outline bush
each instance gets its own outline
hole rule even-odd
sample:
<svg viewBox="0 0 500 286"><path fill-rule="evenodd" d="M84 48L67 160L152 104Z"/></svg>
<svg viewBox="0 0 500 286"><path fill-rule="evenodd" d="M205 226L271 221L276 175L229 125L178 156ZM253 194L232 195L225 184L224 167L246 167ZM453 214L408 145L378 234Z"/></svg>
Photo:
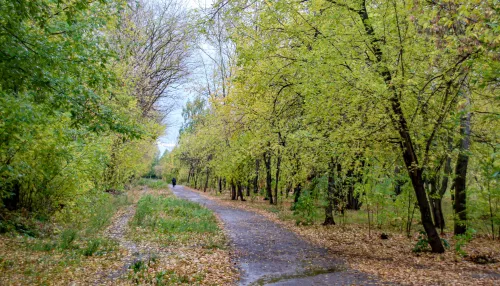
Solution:
<svg viewBox="0 0 500 286"><path fill-rule="evenodd" d="M100 239L90 239L87 243L87 247L83 250L82 254L86 256L91 256L95 253L96 253L100 246L102 242Z"/></svg>
<svg viewBox="0 0 500 286"><path fill-rule="evenodd" d="M298 201L294 206L294 210L293 214L297 225L308 225L313 224L316 217L316 207L313 199L309 191L304 191L300 197Z"/></svg>
<svg viewBox="0 0 500 286"><path fill-rule="evenodd" d="M64 249L68 249L72 247L73 245L74 240L77 238L77 231L74 229L73 229L69 228L71 229L66 229L62 232L60 236L60 240L59 247L64 250Z"/></svg>

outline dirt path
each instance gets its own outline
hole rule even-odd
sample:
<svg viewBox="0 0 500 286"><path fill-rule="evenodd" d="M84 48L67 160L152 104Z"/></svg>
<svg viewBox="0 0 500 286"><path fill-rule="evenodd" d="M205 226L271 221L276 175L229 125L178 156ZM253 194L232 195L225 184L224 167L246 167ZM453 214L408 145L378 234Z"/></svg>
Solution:
<svg viewBox="0 0 500 286"><path fill-rule="evenodd" d="M128 255L123 258L120 263L122 263L122 267L116 270L105 273L101 273L98 280L95 285L99 285L108 284L113 285L117 283L117 279L123 278L132 264L137 261L147 259L150 257L150 251L145 251L144 247L141 247L131 240L127 239L126 234L129 227L128 224L135 214L137 202L133 202L132 204L118 211L113 218L112 222L105 232L105 236L110 239L117 241L121 248L127 251ZM138 198L146 194L149 189L147 188L143 188Z"/></svg>
<svg viewBox="0 0 500 286"><path fill-rule="evenodd" d="M241 273L240 285L377 285L376 281L369 278L364 274L348 269L342 260L329 253L326 249L310 244L284 228L256 213L224 206L182 186L175 186L172 190L176 196L199 203L214 211L225 224L225 228L235 252L236 259Z"/></svg>

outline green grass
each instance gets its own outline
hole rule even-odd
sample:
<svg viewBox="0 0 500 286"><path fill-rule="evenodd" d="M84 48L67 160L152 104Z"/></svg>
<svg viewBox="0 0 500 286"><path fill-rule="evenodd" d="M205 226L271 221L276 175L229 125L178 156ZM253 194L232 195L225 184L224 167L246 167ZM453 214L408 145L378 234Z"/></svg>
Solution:
<svg viewBox="0 0 500 286"><path fill-rule="evenodd" d="M143 185L153 189L168 189L168 183L164 181L155 179L142 178L138 181L138 185Z"/></svg>
<svg viewBox="0 0 500 286"><path fill-rule="evenodd" d="M195 235L202 237L204 243L210 247L215 247L217 239L212 238L220 232L216 219L212 212L198 204L173 197L146 195L141 198L138 203L136 213L132 222L133 226L144 230L151 235L153 234L159 239L171 244L180 243L186 243Z"/></svg>
<svg viewBox="0 0 500 286"><path fill-rule="evenodd" d="M71 209L64 209L60 216L61 218L55 229L47 228L51 231L43 231L45 223L49 226L50 222L39 222L33 225L42 225L41 230L35 228L32 232L38 233L35 238L24 234L23 245L27 250L41 252L47 252L48 255L54 252L63 253L65 258L61 261L75 260L79 256L85 256L102 255L113 251L117 248L117 243L101 237L101 232L105 227L109 225L114 214L118 208L128 203L126 195L112 195L103 193L94 200L83 200L77 204L78 207Z"/></svg>

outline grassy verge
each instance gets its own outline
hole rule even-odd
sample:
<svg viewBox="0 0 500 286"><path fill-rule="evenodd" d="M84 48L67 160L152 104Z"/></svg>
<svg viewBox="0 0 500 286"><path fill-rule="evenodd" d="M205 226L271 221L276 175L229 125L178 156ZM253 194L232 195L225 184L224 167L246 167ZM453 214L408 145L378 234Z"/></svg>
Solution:
<svg viewBox="0 0 500 286"><path fill-rule="evenodd" d="M123 195L112 195L103 193L90 200L83 198L74 206L68 206L62 209L60 213L48 220L21 212L15 213L4 213L2 221L2 232L0 236L0 285L27 285L70 284L73 280L82 283L91 283L96 276L90 274L99 272L104 266L113 264L121 255L115 242L100 236L101 231L109 224L113 215L119 207L127 204L127 198Z"/></svg>
<svg viewBox="0 0 500 286"><path fill-rule="evenodd" d="M209 210L197 204L176 198L169 191L156 191L141 197L138 202L136 212L130 223L128 237L139 245L146 246L141 251L148 254L133 264L129 273L129 280L137 284L176 285L180 284L193 285L224 285L231 284L234 279L235 273L231 265L225 237L214 214ZM149 187L159 185L157 182L146 182Z"/></svg>

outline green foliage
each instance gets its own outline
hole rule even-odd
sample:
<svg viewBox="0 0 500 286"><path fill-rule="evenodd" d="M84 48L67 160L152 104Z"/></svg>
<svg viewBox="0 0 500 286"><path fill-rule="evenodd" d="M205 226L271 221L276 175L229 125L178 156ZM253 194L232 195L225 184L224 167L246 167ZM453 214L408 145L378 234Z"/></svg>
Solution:
<svg viewBox="0 0 500 286"><path fill-rule="evenodd" d="M116 22L126 2L119 0L90 2L86 1L54 1L43 0L14 2L1 0L0 23L4 30L0 37L0 135L0 204L11 210L24 209L46 215L53 215L64 205L73 205L75 199L109 189L122 189L148 171L152 163L156 149L155 139L161 131L161 127L153 120L143 118L131 90L134 85L124 78L124 67L117 62L112 42Z"/></svg>
<svg viewBox="0 0 500 286"><path fill-rule="evenodd" d="M476 232L473 228L468 228L465 234L455 236L455 251L458 255L463 256L467 256L467 254L463 249L464 245L465 246L473 239Z"/></svg>
<svg viewBox="0 0 500 286"><path fill-rule="evenodd" d="M294 210L293 214L297 225L308 225L313 224L316 218L317 207L315 205L314 200L311 195L309 191L305 190L300 197L298 201L294 206Z"/></svg>
<svg viewBox="0 0 500 286"><path fill-rule="evenodd" d="M77 237L78 233L77 230L73 229L64 229L60 235L59 241L59 247L63 250L65 250L73 247L73 243Z"/></svg>
<svg viewBox="0 0 500 286"><path fill-rule="evenodd" d="M168 181L159 180L155 179L141 178L138 182L139 185L144 185L150 188L155 189L168 189Z"/></svg>
<svg viewBox="0 0 500 286"><path fill-rule="evenodd" d="M427 235L424 231L420 231L419 234L418 239L412 251L415 253L427 252L431 250L429 244L427 237ZM450 245L448 241L442 238L441 237L441 242L442 242L445 249L449 249Z"/></svg>
<svg viewBox="0 0 500 286"><path fill-rule="evenodd" d="M425 232L420 230L417 242L412 250L413 252L418 253L426 251L430 251L430 248L428 242L427 236Z"/></svg>
<svg viewBox="0 0 500 286"><path fill-rule="evenodd" d="M102 240L100 239L91 239L87 241L87 244L86 248L84 248L82 252L84 256L91 256L95 253L96 253L102 243Z"/></svg>
<svg viewBox="0 0 500 286"><path fill-rule="evenodd" d="M257 185L262 190L267 183L265 174L270 173L272 187L281 203L280 192L315 183L327 174L332 174L333 198L326 195L327 186L309 190L315 205L305 196L298 219L307 223L312 220L308 215L328 201L333 202L344 218L360 222L361 215L346 213L346 208L357 209L360 201L369 224L378 228L391 227L412 235L414 223L431 218L431 213L420 215L419 206L429 205L429 199L442 199L447 232L453 224L448 191L457 176L453 172L464 136L460 126L461 117L469 113L474 114L467 170L467 224L493 237L499 232L498 161L495 156L498 152L499 124L496 67L498 67L498 15L493 1L449 1L446 9L439 3L422 1L410 2L400 1L369 3L314 0L310 1L273 1L269 3L233 1L217 7L221 17L216 19L210 16L202 21L199 28L213 46L216 72L199 85L199 93L208 96L191 102L185 107L186 129L180 137L178 146L161 160L163 174L174 174L179 181L188 181L190 185L200 187L208 172L209 177L245 184L258 176ZM264 163L264 156L271 159L269 170ZM449 158L451 172L442 167ZM215 180L209 181L211 188L218 187ZM448 184L438 190L445 178Z"/></svg>

